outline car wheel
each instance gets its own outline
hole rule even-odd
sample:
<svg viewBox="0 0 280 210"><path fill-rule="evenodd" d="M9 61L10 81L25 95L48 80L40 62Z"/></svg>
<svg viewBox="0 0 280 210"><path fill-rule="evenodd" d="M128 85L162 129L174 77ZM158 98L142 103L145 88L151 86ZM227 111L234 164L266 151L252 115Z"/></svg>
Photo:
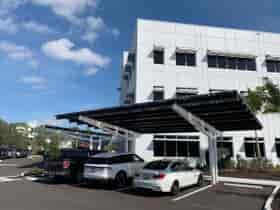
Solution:
<svg viewBox="0 0 280 210"><path fill-rule="evenodd" d="M204 182L203 177L200 173L197 183L197 186L202 186Z"/></svg>
<svg viewBox="0 0 280 210"><path fill-rule="evenodd" d="M115 179L115 183L116 187L120 188L121 187L125 187L127 184L127 177L125 173L124 172L120 172L116 175Z"/></svg>
<svg viewBox="0 0 280 210"><path fill-rule="evenodd" d="M173 196L178 194L180 191L179 183L176 181L172 184L170 191L171 195L173 195Z"/></svg>

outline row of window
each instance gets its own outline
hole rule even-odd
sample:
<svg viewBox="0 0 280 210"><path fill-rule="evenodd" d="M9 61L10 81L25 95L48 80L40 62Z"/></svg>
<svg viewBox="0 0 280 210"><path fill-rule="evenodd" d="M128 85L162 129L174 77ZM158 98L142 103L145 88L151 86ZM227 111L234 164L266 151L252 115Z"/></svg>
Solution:
<svg viewBox="0 0 280 210"><path fill-rule="evenodd" d="M207 57L208 63L208 67L211 68L217 68L228 69L239 70L256 71L256 62L254 58L243 58L231 57L215 55L208 55Z"/></svg>
<svg viewBox="0 0 280 210"><path fill-rule="evenodd" d="M197 95L198 94L198 90L195 88L176 88L175 98L183 98L187 96ZM165 98L164 95L164 87L162 86L155 86L153 92L153 99L154 101L163 100Z"/></svg>
<svg viewBox="0 0 280 210"><path fill-rule="evenodd" d="M155 139L153 142L153 148L154 156L157 157L200 157L200 141L193 141L187 140L189 141L171 140L161 140ZM233 148L232 137L226 137L222 140L217 140L217 148L224 154L228 157L233 157L234 151L233 153ZM254 138L244 138L244 148L246 157L251 158L257 157L257 151L258 147ZM265 147L263 138L259 138L258 144L259 144L260 153L261 157L265 157ZM275 140L275 146L277 157L280 158L280 138Z"/></svg>
<svg viewBox="0 0 280 210"><path fill-rule="evenodd" d="M252 71L256 71L256 59L254 58L246 58L230 56L214 55L207 55L207 59L208 67L211 68L229 69L233 70ZM176 55L176 65L179 66L196 66L196 54L193 52L176 52L175 57ZM163 49L157 50L159 49L155 49L153 52L153 58L154 64L163 64L165 63L164 58L164 51ZM280 61L272 60L266 60L267 71L270 72L279 72L280 74Z"/></svg>

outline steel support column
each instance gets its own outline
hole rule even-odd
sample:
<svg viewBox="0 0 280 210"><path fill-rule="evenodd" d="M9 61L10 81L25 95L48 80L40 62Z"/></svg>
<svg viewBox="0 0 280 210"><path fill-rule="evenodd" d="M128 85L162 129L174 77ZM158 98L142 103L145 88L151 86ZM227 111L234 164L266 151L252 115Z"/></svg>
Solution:
<svg viewBox="0 0 280 210"><path fill-rule="evenodd" d="M172 108L177 114L183 118L189 123L198 131L204 134L208 137L209 141L209 159L210 169L212 180L212 184L217 184L218 182L218 168L217 147L217 137L222 136L221 132L206 122L177 104L173 104Z"/></svg>

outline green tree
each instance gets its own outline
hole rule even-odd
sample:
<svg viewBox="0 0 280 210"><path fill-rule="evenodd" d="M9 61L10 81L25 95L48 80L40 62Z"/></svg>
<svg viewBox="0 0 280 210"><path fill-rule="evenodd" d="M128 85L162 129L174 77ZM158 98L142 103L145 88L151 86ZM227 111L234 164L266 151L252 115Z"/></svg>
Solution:
<svg viewBox="0 0 280 210"><path fill-rule="evenodd" d="M248 94L245 98L247 103L252 111L256 114L263 113L280 112L280 90L278 86L274 84L273 83L272 81L267 78L264 78L264 84L265 85L256 87L254 90L250 89L248 89ZM255 130L255 136L257 148L256 155L259 159L261 157L260 150L260 146L258 142L257 132Z"/></svg>

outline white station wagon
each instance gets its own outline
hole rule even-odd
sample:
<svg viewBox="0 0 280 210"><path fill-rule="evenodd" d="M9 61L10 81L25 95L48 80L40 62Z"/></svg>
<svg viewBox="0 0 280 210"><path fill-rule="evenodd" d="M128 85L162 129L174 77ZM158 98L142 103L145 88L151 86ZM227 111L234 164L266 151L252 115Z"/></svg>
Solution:
<svg viewBox="0 0 280 210"><path fill-rule="evenodd" d="M134 187L137 188L148 189L153 191L166 192L170 192L173 196L179 193L181 188L182 188L194 185L203 185L203 179L202 172L198 170L189 167L188 163L184 161L176 160L157 160L159 161L154 161L147 164L136 176L134 180Z"/></svg>
<svg viewBox="0 0 280 210"><path fill-rule="evenodd" d="M118 187L122 187L128 184L128 180L134 178L135 174L139 172L141 168L145 165L144 160L135 154L127 153L103 153L93 156L84 166L84 178L87 180L97 180L101 181L112 182L118 186Z"/></svg>

